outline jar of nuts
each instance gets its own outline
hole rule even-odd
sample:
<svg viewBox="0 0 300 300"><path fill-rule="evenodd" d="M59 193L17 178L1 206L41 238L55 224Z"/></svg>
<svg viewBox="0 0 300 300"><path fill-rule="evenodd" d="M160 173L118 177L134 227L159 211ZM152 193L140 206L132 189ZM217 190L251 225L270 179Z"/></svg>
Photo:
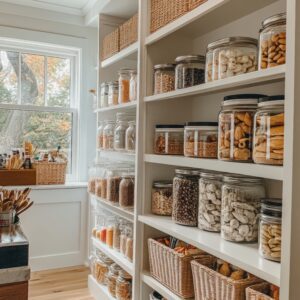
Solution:
<svg viewBox="0 0 300 300"><path fill-rule="evenodd" d="M154 94L157 94L169 92L174 90L175 88L175 65L173 64L160 64L154 66Z"/></svg>
<svg viewBox="0 0 300 300"><path fill-rule="evenodd" d="M121 270L120 272L119 270L119 275L117 279L116 286L116 299L119 300L131 300L132 298L132 278L130 274L123 270Z"/></svg>
<svg viewBox="0 0 300 300"><path fill-rule="evenodd" d="M259 99L258 108L257 112L254 119L254 135L253 158L254 162L260 164L283 165L284 151L284 95L274 96L266 97Z"/></svg>
<svg viewBox="0 0 300 300"><path fill-rule="evenodd" d="M219 115L218 154L218 158L221 160L226 160L246 162L252 161L252 145L253 123L254 115L256 111L258 99L265 95L253 94L241 94L239 95L233 95L225 97L222 105L222 109Z"/></svg>
<svg viewBox="0 0 300 300"><path fill-rule="evenodd" d="M281 258L281 228L282 206L282 199L272 198L274 199L262 199L261 215L260 226L260 238L259 249L261 256L267 259L280 262Z"/></svg>
<svg viewBox="0 0 300 300"><path fill-rule="evenodd" d="M185 127L184 134L184 155L188 157L213 158L217 158L217 150L218 144L217 146L218 126L218 122L188 122Z"/></svg>
<svg viewBox="0 0 300 300"><path fill-rule="evenodd" d="M258 178L241 176L242 175L236 175L232 176L224 176L223 180L222 193L221 220L221 234L223 239L235 242L258 242L258 227L261 202L260 204L261 198L265 198L265 189L262 180Z"/></svg>
<svg viewBox="0 0 300 300"><path fill-rule="evenodd" d="M172 215L172 211L173 197L172 198L173 182L171 181L155 181L157 182L153 182L152 195L152 213L158 215L166 216L170 216Z"/></svg>
<svg viewBox="0 0 300 300"><path fill-rule="evenodd" d="M260 34L260 44L259 65L259 69L264 69L280 65L285 64L286 60L286 13L281 13L268 18L262 22L262 28Z"/></svg>
<svg viewBox="0 0 300 300"><path fill-rule="evenodd" d="M156 125L155 134L154 149L154 153L156 154L179 155L183 155L184 133L184 125Z"/></svg>
<svg viewBox="0 0 300 300"><path fill-rule="evenodd" d="M176 174L173 180L173 197L172 218L175 223L182 225L197 227L198 206L199 186L199 170L189 169L176 169L175 172Z"/></svg>

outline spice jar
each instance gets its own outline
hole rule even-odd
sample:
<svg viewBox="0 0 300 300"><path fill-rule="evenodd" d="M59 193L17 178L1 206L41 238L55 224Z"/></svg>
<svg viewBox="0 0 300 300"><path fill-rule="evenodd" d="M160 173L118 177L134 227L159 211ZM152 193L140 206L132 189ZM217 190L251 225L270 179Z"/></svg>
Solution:
<svg viewBox="0 0 300 300"><path fill-rule="evenodd" d="M105 82L101 84L100 95L100 108L103 108L108 106L108 84L109 83Z"/></svg>
<svg viewBox="0 0 300 300"><path fill-rule="evenodd" d="M109 170L107 173L107 195L106 199L111 202L114 203L118 203L119 201L119 191L121 179L120 172L121 174L121 170L117 169L113 169L115 170Z"/></svg>
<svg viewBox="0 0 300 300"><path fill-rule="evenodd" d="M114 135L114 149L119 151L121 150L125 150L126 136L126 131L128 127L128 122L126 121L122 121L118 120L116 125Z"/></svg>
<svg viewBox="0 0 300 300"><path fill-rule="evenodd" d="M128 260L132 262L133 260L133 231L132 227L128 227L127 233L126 246L125 252L125 256Z"/></svg>
<svg viewBox="0 0 300 300"><path fill-rule="evenodd" d="M159 64L154 66L154 94L157 94L169 92L174 90L175 88L175 65L173 64Z"/></svg>
<svg viewBox="0 0 300 300"><path fill-rule="evenodd" d="M137 83L138 85L137 78L137 72L134 70L133 69L130 73L130 85L129 98L130 102L132 102L137 100Z"/></svg>
<svg viewBox="0 0 300 300"><path fill-rule="evenodd" d="M258 238L258 225L260 210L260 199L265 197L265 189L262 180L258 178L241 176L236 175L234 176L224 176L222 189L221 230L221 234L223 239L235 242L257 242Z"/></svg>
<svg viewBox="0 0 300 300"><path fill-rule="evenodd" d="M103 149L104 135L104 128L105 124L104 122L100 122L99 126L97 130L97 149Z"/></svg>
<svg viewBox="0 0 300 300"><path fill-rule="evenodd" d="M230 37L221 49L220 48L219 54L218 79L222 79L242 74L251 72L257 70L257 48L258 42L256 39L245 37Z"/></svg>
<svg viewBox="0 0 300 300"><path fill-rule="evenodd" d="M118 81L113 81L115 82L109 82L108 85L108 106L111 106L118 105L119 88L119 84Z"/></svg>
<svg viewBox="0 0 300 300"><path fill-rule="evenodd" d="M113 230L113 249L117 251L120 251L120 243L121 227L120 222L121 221L117 220L114 225Z"/></svg>
<svg viewBox="0 0 300 300"><path fill-rule="evenodd" d="M119 270L119 275L117 279L116 286L116 299L119 300L131 300L132 298L132 278L130 274L123 270L121 270L120 272Z"/></svg>
<svg viewBox="0 0 300 300"><path fill-rule="evenodd" d="M113 121L106 121L106 124L103 130L103 149L108 150L113 150L114 148L114 140L115 122Z"/></svg>
<svg viewBox="0 0 300 300"><path fill-rule="evenodd" d="M175 223L182 225L193 226L197 226L198 205L199 175L199 171L191 169L175 169L175 176L173 182L173 197L172 218Z"/></svg>
<svg viewBox="0 0 300 300"><path fill-rule="evenodd" d="M260 32L260 44L259 65L259 69L264 69L280 65L285 64L286 60L286 13L282 13L270 17L264 20L262 24L262 28Z"/></svg>
<svg viewBox="0 0 300 300"><path fill-rule="evenodd" d="M274 199L262 199L261 209L260 230L260 238L259 249L260 255L267 259L280 262L281 260L281 240L282 206L282 199L272 198Z"/></svg>
<svg viewBox="0 0 300 300"><path fill-rule="evenodd" d="M126 131L125 143L125 147L126 151L131 152L135 152L136 144L136 122L134 121L129 121L128 124L129 126Z"/></svg>
<svg viewBox="0 0 300 300"><path fill-rule="evenodd" d="M262 164L279 165L283 165L284 153L284 95L274 96L266 97L259 99L258 109L254 119L254 136L253 159L255 163Z"/></svg>
<svg viewBox="0 0 300 300"><path fill-rule="evenodd" d="M109 269L109 273L107 275L107 285L109 293L111 296L116 297L116 283L118 276L120 270L122 270L120 266L115 263L111 265Z"/></svg>
<svg viewBox="0 0 300 300"><path fill-rule="evenodd" d="M191 87L205 82L205 57L201 55L187 55L185 56L181 56L177 57L175 61L176 61L177 65L175 71L175 89L179 89Z"/></svg>
<svg viewBox="0 0 300 300"><path fill-rule="evenodd" d="M214 158L217 158L218 138L217 140L218 134L218 122L188 122L185 127L184 134L184 155L188 157Z"/></svg>
<svg viewBox="0 0 300 300"><path fill-rule="evenodd" d="M133 174L124 174L122 177L119 188L119 205L124 208L133 207L134 203L134 195L135 183L134 185L135 179L135 175Z"/></svg>
<svg viewBox="0 0 300 300"><path fill-rule="evenodd" d="M182 125L156 125L155 134L155 144L154 153L156 154L179 155L183 155L184 133L184 126Z"/></svg>
<svg viewBox="0 0 300 300"><path fill-rule="evenodd" d="M109 258L103 255L101 257L98 255L93 268L94 272L93 271L93 276L97 281L100 284L105 285L107 284L106 277L109 271L110 266L113 264L113 261Z"/></svg>
<svg viewBox="0 0 300 300"><path fill-rule="evenodd" d="M131 100L129 100L130 86L130 75L133 70L129 69L121 69L119 72L119 93L118 100L119 104L127 103Z"/></svg>
<svg viewBox="0 0 300 300"><path fill-rule="evenodd" d="M173 189L173 182L171 181L155 181L157 182L153 182L152 195L152 213L158 215L166 216L170 216L172 215L173 195L172 197Z"/></svg>
<svg viewBox="0 0 300 300"><path fill-rule="evenodd" d="M216 232L220 232L221 226L221 205L222 201L221 197L222 183L222 175L217 173L207 173L203 172L200 174L199 189L199 199L198 222L198 228L204 230Z"/></svg>
<svg viewBox="0 0 300 300"><path fill-rule="evenodd" d="M241 94L239 95L234 95L225 97L222 105L222 109L219 115L218 154L218 158L221 160L226 160L248 162L252 160L252 146L253 124L253 119L257 106L258 99L264 95L256 94Z"/></svg>

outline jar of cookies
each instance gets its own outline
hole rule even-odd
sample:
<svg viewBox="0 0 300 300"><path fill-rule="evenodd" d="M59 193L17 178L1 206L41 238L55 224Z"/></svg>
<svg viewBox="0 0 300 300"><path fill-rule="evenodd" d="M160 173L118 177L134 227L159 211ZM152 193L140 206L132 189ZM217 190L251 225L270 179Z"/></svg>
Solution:
<svg viewBox="0 0 300 300"><path fill-rule="evenodd" d="M106 150L113 150L114 148L114 137L115 125L115 121L110 120L105 122L105 124L106 124L103 130L103 149Z"/></svg>
<svg viewBox="0 0 300 300"><path fill-rule="evenodd" d="M213 158L217 158L217 154L218 140L217 138L218 134L218 122L188 122L185 127L184 134L184 155L188 157Z"/></svg>
<svg viewBox="0 0 300 300"><path fill-rule="evenodd" d="M154 183L153 181L152 196L152 208L151 210L153 214L165 216L170 216L172 215L173 195L172 197L173 191L173 182L171 181L155 181Z"/></svg>
<svg viewBox="0 0 300 300"><path fill-rule="evenodd" d="M118 81L113 81L115 82L109 82L108 86L108 106L113 106L118 104L119 86Z"/></svg>
<svg viewBox="0 0 300 300"><path fill-rule="evenodd" d="M241 94L239 95L233 95L224 97L224 100L222 105L222 109L219 115L218 151L218 158L221 160L248 162L252 162L252 146L253 124L253 120L257 107L258 99L265 95L255 94Z"/></svg>
<svg viewBox="0 0 300 300"><path fill-rule="evenodd" d="M154 153L156 154L179 155L183 155L184 137L184 125L156 125L155 134L154 149Z"/></svg>
<svg viewBox="0 0 300 300"><path fill-rule="evenodd" d="M259 98L258 109L254 119L254 135L253 158L254 162L260 164L279 165L283 165L284 153L284 95L280 95L276 96L264 97L260 99Z"/></svg>
<svg viewBox="0 0 300 300"><path fill-rule="evenodd" d="M118 100L119 104L128 103L130 100L130 80L132 69L121 69L119 72L119 93Z"/></svg>
<svg viewBox="0 0 300 300"><path fill-rule="evenodd" d="M263 21L261 30L260 35L260 44L259 65L259 69L264 69L280 65L285 64L286 60L286 13L282 13L270 17Z"/></svg>
<svg viewBox="0 0 300 300"><path fill-rule="evenodd" d="M280 262L281 260L281 238L282 208L282 199L274 198L272 199L262 199L261 209L260 230L260 238L259 249L260 255L267 259Z"/></svg>
<svg viewBox="0 0 300 300"><path fill-rule="evenodd" d="M174 90L175 88L175 65L173 64L159 64L154 66L154 94L159 94L169 92Z"/></svg>
<svg viewBox="0 0 300 300"><path fill-rule="evenodd" d="M118 265L115 263L113 263L110 267L109 269L109 273L107 275L107 285L109 294L113 297L116 297L116 284L119 272L120 271L123 269Z"/></svg>
<svg viewBox="0 0 300 300"><path fill-rule="evenodd" d="M116 299L119 300L131 300L132 298L132 278L130 274L123 270L121 270L120 272L119 270L119 275L117 279L116 286Z"/></svg>

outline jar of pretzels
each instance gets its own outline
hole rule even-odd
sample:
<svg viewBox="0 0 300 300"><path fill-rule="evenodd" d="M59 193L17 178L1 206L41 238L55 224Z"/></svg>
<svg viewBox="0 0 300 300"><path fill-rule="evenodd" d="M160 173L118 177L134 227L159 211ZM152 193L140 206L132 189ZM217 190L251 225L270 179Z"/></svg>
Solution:
<svg viewBox="0 0 300 300"><path fill-rule="evenodd" d="M255 163L260 164L279 165L283 165L284 151L284 95L279 95L275 96L265 97L259 99L257 114L256 112L254 123L254 136L253 159Z"/></svg>
<svg viewBox="0 0 300 300"><path fill-rule="evenodd" d="M252 146L253 124L253 120L257 107L258 99L265 96L258 94L241 94L237 95L225 96L222 106L222 109L219 115L218 149L218 158L221 160L233 161L248 162L252 162Z"/></svg>
<svg viewBox="0 0 300 300"><path fill-rule="evenodd" d="M261 30L260 35L260 46L259 65L259 69L264 69L280 65L285 64L286 60L286 13L282 13L270 17L263 21Z"/></svg>

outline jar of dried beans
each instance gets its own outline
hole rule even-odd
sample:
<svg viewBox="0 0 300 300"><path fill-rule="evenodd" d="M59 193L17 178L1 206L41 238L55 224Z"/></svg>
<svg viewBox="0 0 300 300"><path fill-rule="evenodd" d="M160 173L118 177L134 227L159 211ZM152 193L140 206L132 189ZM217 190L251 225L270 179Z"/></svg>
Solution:
<svg viewBox="0 0 300 300"><path fill-rule="evenodd" d="M113 121L106 121L106 124L103 131L103 149L108 150L113 150L114 148L114 140L115 122Z"/></svg>
<svg viewBox="0 0 300 300"><path fill-rule="evenodd" d="M130 274L123 270L121 270L120 272L119 270L119 275L117 279L116 286L116 299L119 300L131 300L132 298L132 278Z"/></svg>
<svg viewBox="0 0 300 300"><path fill-rule="evenodd" d="M119 104L121 104L126 103L130 101L130 75L133 70L129 69L121 69L119 72L119 95L118 100Z"/></svg>
<svg viewBox="0 0 300 300"><path fill-rule="evenodd" d="M184 133L184 126L182 125L156 125L155 134L155 144L154 153L157 154L180 155L183 155Z"/></svg>
<svg viewBox="0 0 300 300"><path fill-rule="evenodd" d="M175 88L175 65L173 64L160 64L154 66L154 94L157 94L169 92L174 90Z"/></svg>
<svg viewBox="0 0 300 300"><path fill-rule="evenodd" d="M118 103L119 90L119 86L118 81L113 81L115 82L109 82L108 95L108 106L110 106L117 105Z"/></svg>
<svg viewBox="0 0 300 300"><path fill-rule="evenodd" d="M121 170L115 169L113 170L109 170L107 173L107 195L106 199L114 204L118 204L119 202L119 191L121 179L122 179L121 174Z"/></svg>
<svg viewBox="0 0 300 300"><path fill-rule="evenodd" d="M123 174L122 177L119 188L119 205L124 208L133 207L134 203L134 192L135 186L134 181L135 183L135 178L134 174Z"/></svg>
<svg viewBox="0 0 300 300"><path fill-rule="evenodd" d="M172 211L173 199L172 195L173 191L173 182L171 181L157 181L153 183L152 194L152 213L157 215L170 216L172 215Z"/></svg>

